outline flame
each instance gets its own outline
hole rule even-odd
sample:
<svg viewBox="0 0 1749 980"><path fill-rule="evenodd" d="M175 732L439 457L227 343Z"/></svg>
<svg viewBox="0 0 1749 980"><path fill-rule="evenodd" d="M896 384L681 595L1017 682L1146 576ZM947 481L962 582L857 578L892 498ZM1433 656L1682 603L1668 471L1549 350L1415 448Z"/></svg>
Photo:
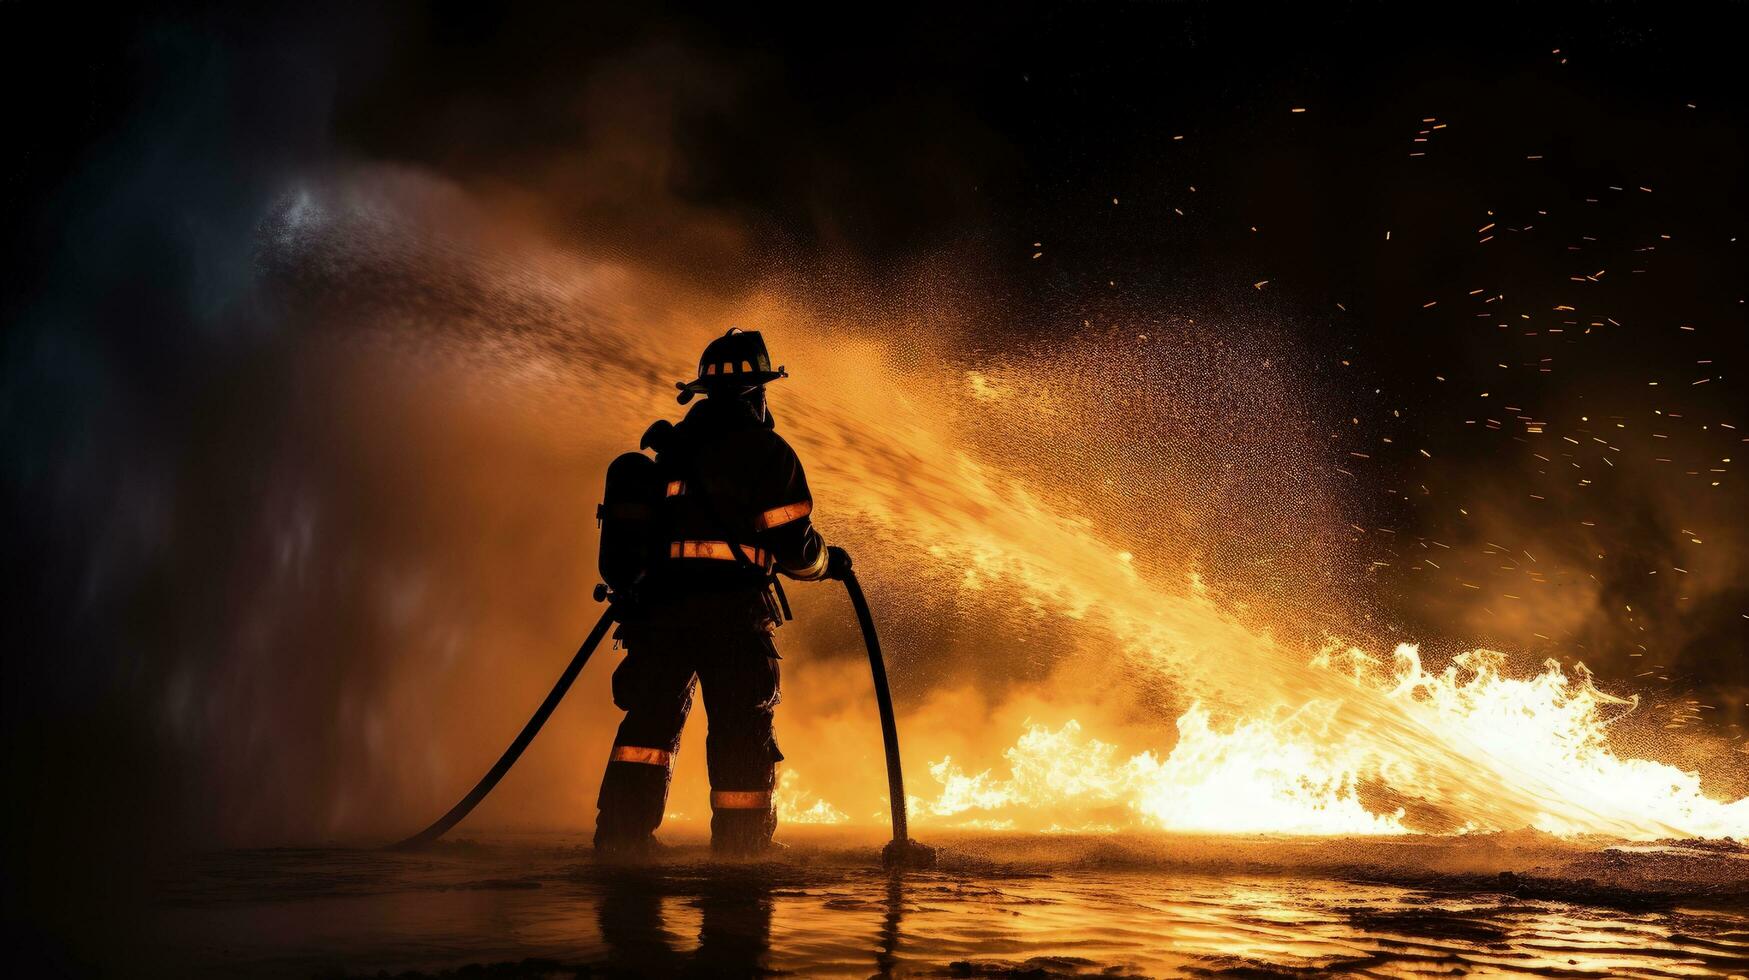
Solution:
<svg viewBox="0 0 1749 980"><path fill-rule="evenodd" d="M1492 651L1466 652L1436 674L1425 669L1415 646L1401 645L1387 666L1356 649L1320 653L1312 665L1340 676L1370 703L1382 702L1427 737L1410 743L1395 739L1347 700L1316 700L1219 725L1199 702L1177 720L1178 742L1163 761L1150 750L1121 759L1115 746L1084 734L1077 720L1056 728L1032 723L1004 755L1011 774L1001 779L988 770L968 775L948 756L929 766L941 789L934 798L916 800L921 819L963 826L1016 826L1016 813L1047 811L1057 815L1042 830L1092 830L1138 827L1185 831L1321 834L1395 834L1420 829L1483 831L1530 828L1559 835L1595 833L1637 839L1677 836L1740 836L1749 831L1749 798L1725 804L1703 794L1698 775L1663 763L1617 756L1608 745L1608 724L1635 703L1600 692L1582 666L1571 675L1554 660L1528 679L1506 676L1506 655ZM1415 751L1426 744L1460 752L1467 765L1455 767L1445 754ZM1062 810L1082 816L1063 822Z"/></svg>
<svg viewBox="0 0 1749 980"><path fill-rule="evenodd" d="M337 196L286 250L337 281L403 282L409 308L449 310L442 333L415 338L440 370L457 353L457 414L485 405L517 440L505 457L550 464L517 481L473 463L418 486L460 510L496 508L453 539L492 546L451 562L472 569L501 619L453 624L454 635L492 636L516 657L459 659L449 675L419 666L372 716L427 753L428 765L408 767L386 750L340 780L364 801L401 800L406 823L447 802L525 716L525 691L505 683L506 662L539 694L557 649L593 616L578 501L594 497L603 463L675 407L667 384L724 324L759 325L790 372L772 399L780 428L806 462L823 532L855 553L889 649L913 789L921 825L1052 830L1160 829L1364 834L1534 828L1635 838L1749 833L1749 801L1713 801L1692 772L1624 754L1607 736L1631 702L1602 693L1580 666L1514 673L1503 653L1469 652L1434 670L1408 645L1383 658L1323 641L1343 632L1345 583L1327 572L1343 558L1344 500L1330 487L1321 437L1293 405L1291 363L1243 353L1224 339L1183 335L1164 359L1148 334L1094 328L991 354L976 341L980 325L923 285L813 298L791 283L731 296L704 295L669 276L548 246L509 228L482 260L413 224L413 215L457 213L446 191L385 181L401 199L365 180L368 210ZM833 589L793 589L799 622L784 634L786 706L778 724L789 762L777 800L787 822L858 823L882 819L879 743L863 675L829 625L847 614ZM578 713L560 721L484 811L488 817L538 812L587 818L600 770L574 766L575 748L606 743L611 713ZM676 777L675 808L694 812L705 779L697 750L686 750ZM430 743L434 703L465 704L481 725ZM450 445L456 425L433 413L429 442ZM526 624L521 592L543 596L539 630ZM1132 689L1127 702L1101 702L1090 684ZM1012 682L1047 661L1060 664L1050 681ZM605 673L594 673L581 696L605 704ZM920 681L911 668L940 661L951 666ZM411 233L373 216L403 210ZM504 697L472 709L482 684ZM1043 639L1022 649L1016 623ZM448 231L465 243L486 237L466 229Z"/></svg>
<svg viewBox="0 0 1749 980"><path fill-rule="evenodd" d="M1150 750L1120 760L1116 746L1086 735L1075 719L1056 729L1035 723L1005 755L1013 775L1001 780L987 770L968 776L948 756L930 767L930 774L943 786L935 800L918 800L924 819L948 817L956 827L969 815L976 826L1015 826L1016 818L984 819L982 813L1043 809L1079 811L1057 816L1041 830L1095 832L1142 827L1194 831L1328 834L1402 832L1400 813L1383 816L1366 811L1355 797L1355 773L1334 758L1328 744L1293 737L1294 723L1244 722L1225 733L1213 730L1208 712L1198 704L1178 720L1179 744L1163 762Z"/></svg>
<svg viewBox="0 0 1749 980"><path fill-rule="evenodd" d="M825 800L814 797L801 787L798 775L793 769L785 769L780 774L777 788L773 795L773 800L780 822L788 824L805 824L830 825L846 823L849 819L847 815Z"/></svg>

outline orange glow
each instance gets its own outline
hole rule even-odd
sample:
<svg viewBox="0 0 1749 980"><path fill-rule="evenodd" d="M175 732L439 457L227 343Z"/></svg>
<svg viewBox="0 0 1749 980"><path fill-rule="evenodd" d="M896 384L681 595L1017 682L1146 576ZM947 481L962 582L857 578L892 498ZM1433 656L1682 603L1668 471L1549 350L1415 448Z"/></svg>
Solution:
<svg viewBox="0 0 1749 980"><path fill-rule="evenodd" d="M454 344L409 380L405 350L383 363L359 351L353 417L406 416L401 428L357 435L363 458L408 444L417 491L404 494L463 527L445 571L466 580L471 608L443 607L410 593L408 650L390 685L357 714L373 753L333 777L335 806L314 821L326 832L420 822L449 804L500 751L594 615L592 509L606 464L657 417L678 417L670 385L726 324L759 327L790 370L769 392L778 426L806 464L819 528L853 553L888 645L915 821L921 826L1078 830L1145 828L1326 834L1519 829L1632 837L1749 834L1749 800L1712 800L1697 775L1655 760L1667 745L1614 745L1610 722L1635 704L1601 691L1583 669L1476 650L1426 666L1415 646L1377 657L1352 642L1359 604L1350 586L1329 574L1354 518L1297 401L1292 366L1142 330L1094 325L993 354L975 344L981 314L929 277L862 288L789 277L742 293L714 293L653 271L552 246L526 228L468 229L447 234L490 243L492 259L467 263L444 251L452 290L494 299L445 326ZM831 584L790 589L799 620L779 633L786 690L777 729L787 759L775 801L785 821L877 826L885 819L878 725L843 595ZM586 827L614 723L606 679L618 658L604 650L522 764L473 818L483 823ZM433 232L405 235L371 217L347 218L337 201L334 234L312 239L342 259L418 267ZM694 718L677 758L672 812L703 814L702 717ZM493 318L504 304L519 310L527 331L505 334ZM296 808L265 801L274 820ZM454 206L405 213L470 214Z"/></svg>
<svg viewBox="0 0 1749 980"><path fill-rule="evenodd" d="M1464 832L1530 828L1561 835L1596 834L1645 839L1676 836L1739 836L1749 829L1749 799L1724 804L1704 796L1697 776L1665 764L1616 756L1606 741L1608 719L1633 705L1602 693L1582 670L1573 677L1552 661L1530 678L1509 678L1502 654L1482 650L1461 656L1439 673L1426 672L1414 647L1401 646L1387 667L1355 651L1319 658L1320 668L1343 672L1358 696L1349 700L1319 700L1218 725L1200 704L1177 720L1178 743L1163 760L1148 750L1125 758L1071 721L1057 729L1033 724L1004 755L1011 775L967 774L946 757L929 768L940 792L918 800L919 821L1026 827L1032 813L1082 809L1107 815L1089 825L1063 824L1058 816L1046 829L1155 828L1185 831L1371 834L1426 830L1400 806L1367 800L1366 786L1378 787L1434 811L1442 828ZM1394 727L1418 729L1418 742L1397 741L1387 734Z"/></svg>

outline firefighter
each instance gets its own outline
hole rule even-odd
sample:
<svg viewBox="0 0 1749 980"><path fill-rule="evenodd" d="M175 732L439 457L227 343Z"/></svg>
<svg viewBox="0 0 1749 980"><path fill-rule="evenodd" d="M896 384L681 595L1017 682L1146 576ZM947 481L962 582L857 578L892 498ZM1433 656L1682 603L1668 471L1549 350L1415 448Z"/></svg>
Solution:
<svg viewBox="0 0 1749 980"><path fill-rule="evenodd" d="M603 521L603 571L626 604L619 633L627 655L612 677L613 702L624 711L598 797L596 849L607 856L639 856L650 851L665 809L675 753L698 686L701 690L709 726L706 751L711 793L713 850L742 857L771 849L776 820L772 798L777 764L783 757L773 736L773 713L780 696L779 661L772 634L788 613L778 574L806 582L842 576L850 562L843 550L826 546L811 520L813 503L800 460L775 428L765 397L766 384L787 376L782 367L773 370L761 333L732 329L706 346L694 380L677 384L682 406L703 395L678 425L659 420L646 433L641 445L657 452L653 467L642 453L623 456L609 469L608 514ZM624 484L637 481L648 502L624 504L628 491L615 488L616 470ZM614 513L636 518L614 524Z"/></svg>

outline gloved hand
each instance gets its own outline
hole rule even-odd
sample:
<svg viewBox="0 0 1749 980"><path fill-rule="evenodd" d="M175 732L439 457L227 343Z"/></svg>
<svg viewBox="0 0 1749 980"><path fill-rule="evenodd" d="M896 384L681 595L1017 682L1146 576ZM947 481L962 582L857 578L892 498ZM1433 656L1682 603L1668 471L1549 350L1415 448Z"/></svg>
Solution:
<svg viewBox="0 0 1749 980"><path fill-rule="evenodd" d="M852 566L851 557L847 551L840 547L834 546L827 546L827 560L826 577L831 579L842 580L850 573Z"/></svg>

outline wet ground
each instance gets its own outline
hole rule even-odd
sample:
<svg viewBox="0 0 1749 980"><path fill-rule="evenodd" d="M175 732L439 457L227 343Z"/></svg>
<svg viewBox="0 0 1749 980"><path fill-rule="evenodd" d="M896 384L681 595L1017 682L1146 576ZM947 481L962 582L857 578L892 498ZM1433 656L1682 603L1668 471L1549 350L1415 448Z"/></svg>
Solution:
<svg viewBox="0 0 1749 980"><path fill-rule="evenodd" d="M164 881L152 922L154 972L184 976L533 976L698 974L823 976L1288 975L1324 971L1379 976L1521 973L1542 976L1749 976L1749 849L1734 844L1561 842L1537 835L1376 840L973 837L945 838L940 868L893 877L877 868L875 845L840 837L791 834L794 847L778 861L726 865L712 862L697 843L673 848L653 865L637 868L599 866L581 839L561 835L462 841L412 855L355 848L234 851L199 856Z"/></svg>

